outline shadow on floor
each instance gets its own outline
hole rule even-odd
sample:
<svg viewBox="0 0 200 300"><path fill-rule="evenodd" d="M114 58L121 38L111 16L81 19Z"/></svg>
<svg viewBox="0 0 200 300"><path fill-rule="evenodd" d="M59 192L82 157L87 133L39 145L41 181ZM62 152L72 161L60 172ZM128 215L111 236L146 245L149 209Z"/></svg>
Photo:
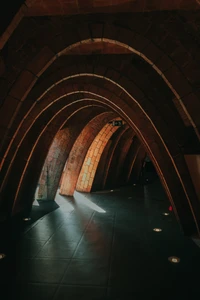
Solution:
<svg viewBox="0 0 200 300"><path fill-rule="evenodd" d="M31 220L29 224L31 224L35 222L47 214L59 208L59 205L54 201L50 201L38 200L39 206L33 206L32 209L31 214L30 216Z"/></svg>

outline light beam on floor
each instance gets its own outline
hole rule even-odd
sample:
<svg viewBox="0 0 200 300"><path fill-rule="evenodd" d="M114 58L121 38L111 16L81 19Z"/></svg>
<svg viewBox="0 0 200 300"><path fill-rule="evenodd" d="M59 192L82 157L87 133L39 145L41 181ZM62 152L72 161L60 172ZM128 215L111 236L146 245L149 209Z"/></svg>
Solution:
<svg viewBox="0 0 200 300"><path fill-rule="evenodd" d="M35 206L39 206L39 204L37 200L34 200L33 204L31 205Z"/></svg>
<svg viewBox="0 0 200 300"><path fill-rule="evenodd" d="M55 198L55 202L59 205L62 210L62 211L66 212L70 212L74 210L74 207L67 198L67 196L63 196L59 194L59 190L57 190L57 193Z"/></svg>
<svg viewBox="0 0 200 300"><path fill-rule="evenodd" d="M98 212L101 213L105 213L107 212L100 207L91 201L84 195L83 194L76 191L74 193L74 197L75 201L80 203L86 206L87 206L93 210Z"/></svg>

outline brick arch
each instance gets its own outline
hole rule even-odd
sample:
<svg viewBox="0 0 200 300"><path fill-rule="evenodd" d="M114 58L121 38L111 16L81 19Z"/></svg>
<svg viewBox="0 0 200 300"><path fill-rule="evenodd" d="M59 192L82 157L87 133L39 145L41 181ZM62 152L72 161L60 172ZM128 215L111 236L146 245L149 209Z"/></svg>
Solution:
<svg viewBox="0 0 200 300"><path fill-rule="evenodd" d="M34 102L34 96L38 95L36 94L38 93L34 94L34 92L32 96L31 94L33 105L33 106L37 104L38 110L40 106L40 109L44 109L45 108L41 105L40 105L40 101ZM137 96L138 97L143 97L143 92L139 90L137 86L135 86L135 93ZM179 130L177 132L177 138L182 139L184 139L185 131L183 136L183 127L182 129L181 128L182 132ZM64 74L71 76L69 72L70 71L66 71L66 73L60 72L62 73L58 76L64 76ZM22 119L22 121L24 121L23 118L25 119L25 118L27 119L27 116L22 116L22 114L20 114L20 116ZM24 105L27 110L27 100L26 103ZM47 81L47 84L49 84L49 78ZM55 79L53 76L53 80L52 83L53 83ZM60 77L62 81L65 80L61 77ZM59 77L56 76L57 80L58 80ZM176 127L176 125L174 129L173 131L175 131ZM128 84L131 84L129 80ZM12 144L13 140L13 138L11 141ZM49 91L52 92L52 89ZM31 113L32 114L33 114L32 110ZM62 89L61 92L63 93ZM59 93L58 90L57 93ZM178 137L181 136L181 138ZM71 78L70 76L69 79ZM37 87L36 90L37 92ZM68 79L67 77L66 79ZM138 93L139 91L139 95ZM57 96L56 94L55 96ZM40 98L38 99L40 100ZM26 123L27 121L26 119ZM19 126L18 128L20 128ZM92 77L92 74L91 75ZM28 99L29 101L29 98ZM17 120L16 121L17 123ZM180 141L181 143L181 140ZM5 158L5 155L4 156Z"/></svg>
<svg viewBox="0 0 200 300"><path fill-rule="evenodd" d="M107 143L104 149L102 154L98 165L97 168L93 182L91 192L97 191L104 190L103 184L103 180L106 169L107 160L110 155L110 152L112 148L112 139L110 139ZM118 131L117 131L113 134L114 137L117 133L118 135Z"/></svg>
<svg viewBox="0 0 200 300"><path fill-rule="evenodd" d="M152 156L160 175L163 180L166 189L168 193L169 198L173 201L170 195L170 192L177 192L174 190L177 182L174 182L175 186L174 187L169 189L166 184L166 180L170 180L165 177L165 179L162 174L166 172L168 172L167 171L161 161L160 162L161 157L159 158L158 155L152 154L155 150L158 154L160 150L156 149L158 144L160 143L159 141L157 145L151 144L151 147L149 143L149 138L147 132L145 133L146 135L145 139L141 133L139 129L138 131L136 123L140 121L138 121L135 123L131 120L138 120L138 117L141 116L141 111L139 114L135 114L135 112L131 111L131 117L132 118L128 117L128 121L130 122L131 126L133 126L137 133L140 137L146 146L148 150L151 154L150 155ZM126 114L123 118L127 118L128 115L130 115L130 106L121 101L121 102L120 106L124 108L120 112L124 111L125 112L126 110ZM125 88L123 88L123 92L121 91L120 90L120 95L123 99L127 101L129 97L129 94L127 98L127 93L125 93ZM131 101L131 106L133 111L133 98ZM170 158L168 157L169 164L171 164L170 159L171 161L172 157ZM148 120L145 121L145 116L143 120L143 121L148 123ZM144 131L148 129L144 126ZM135 108L138 112L138 107L134 107ZM168 181L171 185L173 183L169 181ZM125 87L127 88L126 84L124 82ZM177 175L174 174L176 178ZM187 198L186 202L186 204L188 200ZM183 205L183 202L180 204ZM80 77L80 73L78 76ZM173 170L174 166L172 166ZM141 127L141 123L140 126L138 125L140 127ZM174 170L176 172L177 172L177 168L176 171ZM180 183L183 184L183 182ZM192 191L189 192L192 193ZM130 85L129 88L130 90ZM159 163L158 162L159 159Z"/></svg>
<svg viewBox="0 0 200 300"><path fill-rule="evenodd" d="M51 43L55 45L57 50L52 50L50 45L45 47L38 51L38 53L35 57L20 74L10 91L9 95L2 108L2 112L7 109L7 102L13 102L13 111L11 111L11 115L8 115L2 127L7 128L7 134L14 120L13 115L15 115L21 103L26 97L29 92L34 85L38 78L53 61L61 54L63 50L71 47L71 45L76 44L82 41L89 40L91 41L97 38L101 38L121 43L123 45L127 45L146 60L161 76L164 80L166 77L166 82L175 94L175 95L193 125L197 134L197 127L199 121L195 113L199 107L199 102L183 74L179 70L172 60L152 42L136 32L132 30L128 30L119 26L118 27L108 23L105 23L105 31L103 25L99 27L94 25L92 28L92 38L88 28L86 30L85 26L80 26L80 34L81 38L77 41L77 35L71 36L72 37L65 36L63 37L68 39L63 45L63 42L57 43L52 39ZM193 104L192 108L188 107L190 98ZM2 140L2 147L4 142L6 142L6 134ZM170 70L166 70L166 65L170 66ZM20 91L19 93L18 87L20 87Z"/></svg>
<svg viewBox="0 0 200 300"><path fill-rule="evenodd" d="M113 113L107 112L108 113L103 113L92 120L88 123L79 136L74 144L69 156L66 166L64 175L62 180L62 184L60 189L60 193L66 195L73 195L75 189L77 184L78 178L88 150L90 146L93 142L96 136L109 121L112 120L115 115Z"/></svg>
<svg viewBox="0 0 200 300"><path fill-rule="evenodd" d="M138 89L136 89L136 93L138 93L135 95L141 98L143 97L142 91L141 93ZM85 75L88 76L97 77L98 79L98 77L102 79L103 77L102 76L98 76L94 74L83 74L84 77ZM82 74L77 74L79 75L74 75L74 77L79 77L80 79L81 75ZM115 84L113 81L108 79L109 81ZM117 85L116 83L117 87L119 87L118 83ZM70 80L72 77L71 75ZM128 84L130 83L128 82L127 82ZM150 109L149 106L148 109ZM66 79L68 79L67 77ZM105 80L105 77L104 78Z"/></svg>
<svg viewBox="0 0 200 300"><path fill-rule="evenodd" d="M119 182L119 176L124 164L124 161L132 142L132 139L135 134L132 129L133 128L128 128L121 137L116 146L114 151L112 160L109 168L107 177L105 182L105 186L106 188L111 187L113 188L118 186Z"/></svg>
<svg viewBox="0 0 200 300"><path fill-rule="evenodd" d="M57 191L59 186L59 182L67 159L72 148L77 138L82 130L87 124L91 119L105 111L104 107L95 106L90 112L91 107L84 107L74 114L67 120L63 126L57 133L53 141L49 150L43 166L42 172L40 176L39 183L39 187L38 194L40 195L40 199L50 200L54 200ZM47 169L48 171L48 179L47 176ZM48 187L47 184L47 179L48 181Z"/></svg>
<svg viewBox="0 0 200 300"><path fill-rule="evenodd" d="M106 124L97 135L90 146L87 153L78 178L76 186L76 190L79 191L86 192L90 192L92 188L93 183L96 172L101 156L106 145L111 136L116 132L117 128L118 127L113 127L112 124Z"/></svg>
<svg viewBox="0 0 200 300"><path fill-rule="evenodd" d="M145 157L146 157L146 153L144 148L140 145L137 150L135 154L135 156L132 162L131 168L131 172L129 176L128 181L130 183L136 182L138 181L140 176L140 172L141 172Z"/></svg>
<svg viewBox="0 0 200 300"><path fill-rule="evenodd" d="M46 83L42 82L42 86L46 87L50 84L49 81L53 83L55 79L59 81L63 82L63 86L61 89L61 84L57 83L54 84L53 89L49 87L47 91L43 91L42 95L38 94L39 90L41 94L41 86L37 84L36 90L35 88L32 94L31 92L30 98L29 96L24 104L26 110L27 108L27 101L33 103L32 108L30 108L29 113L30 117L26 114L26 111L24 117L21 112L20 115L21 119L22 117L22 122L25 122L27 125L27 120L29 117L29 121L28 119L29 122L33 116L37 114L37 112L41 111L47 108L47 100L50 106L52 100L54 102L53 95L57 98L59 94L61 98L62 96L63 98L63 89L65 90L65 94L67 93L64 80L64 78L61 76L68 75L67 79L71 79L71 68L70 70L66 70L64 74L62 71L57 73L52 79L47 78ZM143 95L142 91L138 94L139 89L135 85L135 93L138 98L138 96L142 97ZM183 134L183 128L182 130L182 134L180 130L177 131L177 137L182 136L184 139ZM58 89L54 92L54 88L54 87L59 84L59 85ZM20 128L23 134L24 130L19 125L18 130L18 132ZM18 140L22 140L19 134L18 136ZM38 108L33 111L33 109L36 105L37 107ZM13 138L10 143L10 144L14 142ZM51 93L50 97L46 94ZM35 98L39 99L37 100L39 101L34 101ZM45 102L40 100L44 98ZM46 97L48 99L45 99L45 95ZM16 123L17 125L17 119L16 121L15 125ZM13 157L13 154L10 156ZM5 156L4 154L4 158L5 160ZM176 129L176 125L175 128L173 129ZM92 73L91 76L93 76ZM57 90L60 89L59 91ZM185 131L184 134L185 136ZM182 139L181 137L180 140Z"/></svg>
<svg viewBox="0 0 200 300"><path fill-rule="evenodd" d="M126 157L122 173L121 174L120 182L124 185L133 184L138 179L140 179L136 177L134 181L134 182L130 180L129 179L133 169L138 158L138 153L139 149L143 149L144 153L145 151L146 150L142 147L141 143L137 137L138 136L134 136L132 139L132 142ZM138 163L138 172L139 174L141 164Z"/></svg>
<svg viewBox="0 0 200 300"><path fill-rule="evenodd" d="M175 105L189 127L191 123L197 132L196 126L188 110L188 103L184 103L182 99L185 95L190 97L192 100L192 87L190 87L186 77L183 76L183 75L174 62L167 56L163 54L165 53L153 43L146 38L143 37L136 34L139 41L143 46L147 45L147 49L143 53L140 48L135 47L135 41L133 47L128 43L124 43L124 39L127 42L129 38L135 39L133 38L135 37L126 31L129 37L122 37L121 41L109 39L105 37L99 38L94 38L78 42L72 45L61 53L62 54L76 53L77 48L84 49L85 45L90 45L90 51L92 51L92 45L98 44L102 44L106 43L114 45L119 48L126 49L127 52L136 54L142 58L158 73L171 90L175 97L173 100ZM175 89L175 84L170 82L174 80L177 85L178 81L180 86L176 87ZM168 69L169 65L172 70L170 74ZM148 50L150 50L150 58L148 58ZM196 106L198 109L198 102L196 98ZM183 85L184 87L182 92L180 87ZM92 52L87 52L87 54L92 54ZM176 78L172 76L176 73ZM193 94L193 101L195 96ZM198 122L197 118L195 122Z"/></svg>
<svg viewBox="0 0 200 300"><path fill-rule="evenodd" d="M28 118L28 124L25 128L21 128L20 134L14 142L13 147L11 150L10 155L7 159L8 163L5 163L2 169L1 174L1 191L3 187L6 180L9 175L10 170L16 159L19 150L23 142L26 143L26 139L29 146L31 146L30 141L30 137L27 137L33 132L32 138L37 137L37 132L36 127L40 132L41 122L43 127L46 123L39 121L42 117L44 115L46 119L51 119L53 114L63 110L63 106L66 107L70 107L74 104L82 104L83 100L87 101L87 105L99 105L105 107L105 106L112 110L114 109L120 113L121 112L117 107L116 105L112 104L112 102L106 99L106 98L100 101L100 96L96 95L96 100L89 98L79 99L79 93L74 92L70 92L68 101L66 101L66 95L53 101L52 101L51 105L47 106L50 110L50 114L48 114L48 109L40 110L38 106L35 114L31 111L31 117L32 123L30 123L30 118ZM74 94L77 95L75 99L73 98ZM95 94L92 93L91 95L94 97ZM70 96L72 96L72 100ZM26 117L25 122L26 124Z"/></svg>
<svg viewBox="0 0 200 300"><path fill-rule="evenodd" d="M111 163L113 159L114 152L116 148L119 141L124 133L128 130L129 126L126 124L113 140L112 143L112 147L111 145L110 150L107 156L104 172L104 175L102 179L102 188L105 188L106 183Z"/></svg>
<svg viewBox="0 0 200 300"><path fill-rule="evenodd" d="M9 175L4 183L3 189L1 195L1 210L10 211L13 204L13 199L15 202L13 212L15 214L22 210L23 206L29 205L32 200L42 167L49 148L58 130L65 124L67 119L77 111L81 109L85 106L90 107L94 106L94 103L89 103L89 101L80 101L69 107L66 105L57 112L53 110L50 112L48 111L40 116L37 123L30 130L18 149L15 159L10 170ZM24 197L29 197L25 199Z"/></svg>
<svg viewBox="0 0 200 300"><path fill-rule="evenodd" d="M192 87L188 81L186 76L180 71L178 67L169 56L165 54L163 50L162 50L149 40L136 32L133 32L124 28L119 27L115 28L110 24L108 24L108 33L107 31L102 34L112 35L112 38L108 38L107 36L99 38L95 32L92 38L82 40L76 43L72 44L68 47L60 52L59 51L59 55L63 55L69 53L73 53L77 48L82 47L83 44L87 44L91 45L91 52L93 44L103 42L113 44L139 56L153 68L160 76L171 90L174 95L174 99L173 100L175 105L189 127L190 123L194 128L199 139L200 137L197 127L199 126L199 118L195 111L196 109L200 109L198 98L193 92ZM116 30L121 32L116 40ZM189 104L191 100L193 103L192 109Z"/></svg>
<svg viewBox="0 0 200 300"><path fill-rule="evenodd" d="M137 156L139 152L142 147L141 148L141 144L137 138L135 139L134 140L132 144L132 149L131 149L133 154L130 159L131 159L130 165L127 176L126 181L129 182L130 182L130 179L133 168L137 158Z"/></svg>

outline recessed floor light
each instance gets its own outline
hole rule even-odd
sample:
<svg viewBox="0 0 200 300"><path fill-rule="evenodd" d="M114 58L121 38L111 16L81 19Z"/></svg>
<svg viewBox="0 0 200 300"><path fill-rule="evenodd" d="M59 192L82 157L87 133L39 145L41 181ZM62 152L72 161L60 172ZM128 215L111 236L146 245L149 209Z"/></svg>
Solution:
<svg viewBox="0 0 200 300"><path fill-rule="evenodd" d="M109 190L112 192L113 192L113 190Z"/></svg>
<svg viewBox="0 0 200 300"><path fill-rule="evenodd" d="M4 259L6 256L4 253L0 253L0 260Z"/></svg>
<svg viewBox="0 0 200 300"><path fill-rule="evenodd" d="M132 199L132 197L128 197L128 199Z"/></svg>
<svg viewBox="0 0 200 300"><path fill-rule="evenodd" d="M173 256L172 256L168 258L169 261L173 263L179 263L180 262L180 258Z"/></svg>
<svg viewBox="0 0 200 300"><path fill-rule="evenodd" d="M153 231L157 232L161 232L163 230L160 228L154 228Z"/></svg>
<svg viewBox="0 0 200 300"><path fill-rule="evenodd" d="M136 184L133 184L133 186L136 186Z"/></svg>
<svg viewBox="0 0 200 300"><path fill-rule="evenodd" d="M168 213L163 213L164 216L168 216L170 214Z"/></svg>
<svg viewBox="0 0 200 300"><path fill-rule="evenodd" d="M23 218L24 222L25 220L26 222L31 220L31 218Z"/></svg>

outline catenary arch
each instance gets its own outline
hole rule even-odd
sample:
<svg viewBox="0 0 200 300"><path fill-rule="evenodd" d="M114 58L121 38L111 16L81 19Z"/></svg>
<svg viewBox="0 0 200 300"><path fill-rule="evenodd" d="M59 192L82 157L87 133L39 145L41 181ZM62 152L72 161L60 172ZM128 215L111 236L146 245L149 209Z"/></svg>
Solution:
<svg viewBox="0 0 200 300"><path fill-rule="evenodd" d="M140 172L143 166L144 161L146 156L146 153L142 146L140 145L135 154L134 160L133 161L131 165L131 172L129 178L127 179L127 183L134 182L132 181L137 181L137 180L142 174Z"/></svg>
<svg viewBox="0 0 200 300"><path fill-rule="evenodd" d="M84 107L74 114L63 126L57 133L51 145L44 163L42 171L40 177L39 182L38 195L37 193L39 199L54 200L61 181L61 177L63 178L65 166L73 145L83 129L90 121L100 114L106 111L108 109L105 107L96 105L92 107ZM46 180L48 181L48 190L46 184ZM47 178L47 170L48 172L48 180Z"/></svg>
<svg viewBox="0 0 200 300"><path fill-rule="evenodd" d="M154 159L154 163L156 163L155 158ZM163 173L159 172L160 175ZM122 106L125 106L123 103ZM168 194L169 196L169 192L168 190ZM143 143L145 141L144 139ZM132 124L133 126L133 121ZM137 132L138 134L138 129ZM150 149L149 150L151 153ZM130 121L130 120L129 119L129 121ZM158 165L158 164L157 163L157 165ZM182 202L182 204L183 204L183 203Z"/></svg>
<svg viewBox="0 0 200 300"><path fill-rule="evenodd" d="M23 132L23 131L22 130L22 132Z"/></svg>
<svg viewBox="0 0 200 300"><path fill-rule="evenodd" d="M134 147L135 149L134 148L135 152L134 150L134 156L130 165L129 172L128 171L127 181L129 182L133 168L134 165L136 161L138 155L141 149L141 145L139 143L135 143Z"/></svg>
<svg viewBox="0 0 200 300"><path fill-rule="evenodd" d="M55 136L58 131L66 122L66 118L69 118L73 115L79 110L84 108L86 105L89 109L95 105L93 101L84 100L82 101L78 101L73 104L63 106L56 114L53 110L52 114L44 125L44 118L43 114L40 118L40 126L37 131L34 132L34 126L28 133L26 139L24 139L21 145L17 154L11 170L12 175L16 169L18 170L18 175L15 176L15 182L12 182L12 176L10 181L8 177L7 189L4 190L5 198L9 199L11 195L14 196L15 204L14 202L13 214L21 210L26 203L23 201L26 201L28 194L29 204L30 206L33 196L45 158L52 142ZM28 186L31 181L31 190ZM26 195L26 199L24 199L24 195ZM71 106L70 108L67 106Z"/></svg>
<svg viewBox="0 0 200 300"><path fill-rule="evenodd" d="M38 94L38 89L41 94L41 90L40 86L42 85L37 86L33 93L31 93L31 96L27 98L25 103L22 106L22 112L20 112L19 116L18 114L15 121L15 126L17 123L18 127L18 128L15 133L13 138L11 140L6 152L4 156L4 161L7 154L9 152L10 146L13 142L17 131L21 130L21 123L25 121L27 125L27 117L29 113L29 116L31 111L31 116L29 117L30 121L33 114L33 110L31 109L35 106L36 106L41 109L44 109L41 104L42 103L41 98L44 98L44 94L40 96ZM65 75L66 75L68 79L71 79L70 70L66 70L63 74L63 70L56 72L59 74L54 74L53 78L47 78L47 80L42 83L43 90L46 86L46 89L50 83L52 83L53 85L54 80L57 80L64 83L66 81L61 77ZM173 135L176 131L176 138L179 139L179 143L183 143L184 142L185 134L184 127L179 125L174 126L173 131ZM142 91L136 86L134 86L135 90L134 94L137 94L137 98L141 98L145 96L144 95ZM59 85L60 91L56 91L55 93L55 97L56 97L60 94L62 98L63 88L65 91L67 87ZM133 83L129 81L128 83L130 87L131 84L133 89ZM75 85L75 89L79 89L79 87ZM167 116L167 112L165 110L164 118L166 114ZM18 116L22 119L20 124L20 122ZM52 92L53 88L50 88L51 92ZM92 75L92 74L87 74L90 75L90 79ZM44 93L47 93L49 89L47 89L48 90ZM100 75L101 78L104 75ZM177 123L178 121L178 115L177 117ZM176 130L176 127L180 129ZM34 100L36 97L37 101ZM31 108L31 104L32 102L32 106ZM171 118L167 118L170 119L171 122ZM29 110L27 108L28 106ZM44 99L47 100L49 99ZM3 162L2 165L3 167Z"/></svg>
<svg viewBox="0 0 200 300"><path fill-rule="evenodd" d="M105 182L107 177L107 173L110 167L110 163L112 160L114 150L121 137L123 134L129 127L127 124L123 123L123 125L118 128L118 129L112 136L103 150L95 175L94 180L93 179L92 191L95 191L105 189Z"/></svg>
<svg viewBox="0 0 200 300"><path fill-rule="evenodd" d="M5 177L4 184L1 194L2 198L0 200L8 198L8 202L4 200L4 204L12 206L12 202L9 201L9 197L11 199L16 199L23 177L25 174L25 170L28 166L29 161L30 163L30 158L33 154L33 149L35 149L37 142L42 134L44 135L44 132L49 130L48 125L50 125L52 120L54 120L56 116L58 120L51 131L49 131L49 135L53 137L55 133L55 130L59 129L60 122L66 121L66 118L75 113L76 110L81 108L81 109L85 106L90 106L90 101L86 101L86 104L82 101L76 101L75 103L71 103L68 105L60 105L59 109L57 106L50 114L49 111L46 111L42 114L40 116L31 128L27 133L25 138L23 138L17 148L12 164L8 170L10 176ZM40 149L40 158L43 159L43 154L46 155L44 150ZM61 112L66 114L61 114ZM51 142L51 139L48 140ZM97 105L100 103L96 103ZM56 109L58 110L56 113ZM47 142L46 148L48 144ZM9 196L10 193L11 198ZM64 108L66 111L65 113Z"/></svg>
<svg viewBox="0 0 200 300"><path fill-rule="evenodd" d="M96 136L93 141L88 150L83 163L77 182L76 186L76 190L84 192L90 192L92 188L93 183L97 168L101 158L101 156L109 140L112 136L117 130L118 128L111 125L113 124L106 124Z"/></svg>
<svg viewBox="0 0 200 300"><path fill-rule="evenodd" d="M2 169L1 176L2 179L1 184L2 182L1 188L1 190L3 186L10 171L10 169L12 165L15 160L15 157L17 153L20 146L29 132L32 127L36 126L38 118L41 118L42 114L44 114L48 115L48 109L52 110L52 107L56 106L61 107L67 103L70 107L74 102L79 102L83 100L84 99L79 99L79 92L75 92L73 91L54 100L46 105L45 110L44 107L37 106L35 111L31 111L30 114L31 118L27 117L23 119L24 123L23 122L24 128L22 125L19 129L19 135L15 137L12 147L10 151L10 156L8 156L8 162L10 162L9 167L7 163L6 165L5 163L5 168ZM97 95L93 93L89 93L89 96L94 98L95 97L97 98L95 103L99 103L99 105L104 105L102 99ZM93 99L91 98L86 98L88 102L88 105ZM41 125L40 123L39 123L38 122L39 129ZM110 105L111 108L111 101L109 101ZM87 94L84 90L85 95ZM83 94L82 91L81 94Z"/></svg>
<svg viewBox="0 0 200 300"><path fill-rule="evenodd" d="M159 49L149 40L136 32L136 38L133 39L133 32L124 28L120 28L120 35L116 38L116 33L119 28L115 28L112 24L107 24L110 29L105 31L105 36L101 37L102 39L104 38L110 41L118 42L131 48L140 54L140 56L144 55L143 56L150 65L156 67L158 71L162 78L166 77L170 87L175 93L178 89L177 96L181 103L182 98L187 101L183 106L186 113L193 115L195 110L199 107L198 101L195 99L195 95L193 95L188 83L186 79L183 75L178 69L176 65L171 61L169 57ZM17 112L17 108L19 108L21 103L26 97L28 93L34 85L38 78L45 70L63 51L63 45L57 45L57 53L54 52L47 46L40 50L38 52L34 59L27 66L22 72L11 89L9 97L9 101L13 100L13 111ZM168 60L170 66L175 66L170 68L169 78L162 69L162 65L159 65L159 60L161 64L162 59ZM151 51L151 53L156 53L157 57L153 59L149 58L147 54L145 55L143 54L144 50L143 47L147 50L149 46L156 51ZM186 107L189 102L188 97L183 97L187 95L192 97L195 108L193 107L191 113L189 112L190 108ZM14 117L10 120L5 122L4 126L9 131L14 120ZM84 40L82 40L75 42L73 37L72 41L69 40L67 43L69 46L64 48L67 49L70 48L72 44L76 44ZM88 30L88 33L84 34L86 40L86 35L88 35L88 40L92 42L96 38L100 38L95 34L92 40ZM25 76L27 77L27 83L24 88L22 86L22 82ZM193 124L194 128L196 128L196 123L198 123L198 120L192 121L190 115L189 118ZM188 88L187 93L185 93L179 89L187 86ZM2 140L2 148L4 143L9 141L6 140L6 134L4 134L5 139ZM175 70L178 75L179 76L171 77ZM19 85L21 87L20 94L16 92ZM46 56L46 60L42 59L39 63L40 58ZM177 79L180 83L176 89L177 83Z"/></svg>
<svg viewBox="0 0 200 300"><path fill-rule="evenodd" d="M113 130L116 130L116 126L115 128L108 124L116 115L112 113L107 112L92 119L82 131L78 138L77 138L69 155L65 170L65 172L62 180L62 184L60 189L60 193L64 195L73 195L73 194L78 182L79 174L81 173L81 169L84 164L85 157L87 157L87 153L97 137L102 131L107 126L112 127ZM95 171L94 168L93 166L93 171Z"/></svg>
<svg viewBox="0 0 200 300"><path fill-rule="evenodd" d="M59 94L61 98L62 97L64 90L66 94L67 88L68 87L64 86L66 81L61 77L67 74L69 79L74 78L70 74L71 69L64 72L64 74L62 70L54 74L53 78L46 78L41 84L37 85L33 91L23 104L22 107L22 112L18 115L22 118L21 122L16 118L15 124L18 124L18 128L14 136L11 140L10 145L14 142L16 134L20 130L24 134L24 130L21 125L23 123L27 123L31 121L35 115L34 111L41 110L45 109L46 101L55 101L48 95L48 91L58 97ZM176 130L176 126L173 127L173 133L176 132L176 136L179 140L179 143L183 143L184 135L184 128L177 127L181 129ZM59 91L54 88L48 88L47 91L42 93L42 87L44 89L51 82L53 83L56 78L60 84L56 83L55 82L54 87L59 86ZM144 95L138 88L137 86L134 86L137 97L143 97ZM6 156L9 152L10 146L9 146L4 157L4 161ZM74 89L79 89L78 85L74 84ZM21 140L20 134L18 134L18 139ZM131 83L133 88L133 83L129 81L129 86ZM95 92L98 93L98 86ZM90 74L89 78L91 78L92 74ZM110 99L114 96L110 95ZM9 156L13 157L13 153ZM39 101L42 99L45 101ZM36 109L33 111L33 107ZM34 100L36 97L37 101ZM43 95L37 94L41 93ZM45 98L46 94L48 96ZM77 81L77 76L76 79ZM165 113L166 115L166 110Z"/></svg>
<svg viewBox="0 0 200 300"><path fill-rule="evenodd" d="M134 132L130 129L132 128L128 128L121 137L117 145L113 154L113 158L111 164L111 166L107 175L106 184L106 185L111 186L116 188L118 186L119 180L119 176L122 170L124 165L124 161L128 151L132 143L132 139L134 135ZM114 168L115 164L118 167Z"/></svg>
<svg viewBox="0 0 200 300"><path fill-rule="evenodd" d="M124 128L117 136L114 141L114 144L110 151L107 161L106 165L105 166L104 175L103 179L102 186L105 188L108 175L108 174L113 157L114 153L114 152L120 139L124 133L129 128L126 123L126 127L125 125Z"/></svg>
<svg viewBox="0 0 200 300"><path fill-rule="evenodd" d="M79 74L78 76L80 76ZM93 76L92 74L91 76ZM86 75L87 75L87 74L86 73ZM70 76L70 78L71 78L71 77Z"/></svg>
<svg viewBox="0 0 200 300"><path fill-rule="evenodd" d="M168 78L167 74L160 69L156 62L158 60L162 57L160 49L156 47L156 45L149 42L148 41L147 39L143 39L143 43L148 45L148 48L150 43L150 47L152 51L152 52L156 53L157 57L157 60L154 56L154 61L150 58L148 58L148 52L145 50L144 54L141 49L134 48L130 45L129 44L130 42L126 44L122 42L106 38L102 37L104 38L96 38L85 40L82 41L71 45L68 49L63 50L60 54L68 53L68 50L71 54L77 47L79 47L84 43L92 45L93 43L106 42L104 43L115 44L123 48L127 49L130 53L134 53L144 59L155 70L162 78L173 93L175 97L174 101L178 101L180 105L179 108L180 112L181 110L181 115L187 116L187 118L191 124L193 126L198 137L200 140L200 136L198 132L196 124L194 124L198 121L193 120L192 116L190 115L189 108L182 98L182 94L180 90L176 89L176 84L171 83L170 77ZM165 59L169 59L168 62L169 66L173 65L174 71L174 72L178 73L179 80L188 87L188 91L189 89L188 84L186 80L179 70L175 67L175 64L171 61L169 57ZM199 108L197 100L196 102L197 108L198 106ZM127 36L125 39L128 40ZM172 79L173 82L173 76L171 79Z"/></svg>
<svg viewBox="0 0 200 300"><path fill-rule="evenodd" d="M123 80L123 77L127 77L125 79L129 79L129 85L134 84L136 92L140 90L140 95L137 97L142 97L145 95L148 99L149 95L155 104L162 112L164 119L169 122L169 119L172 121L172 114L173 116L173 122L178 123L174 127L174 132L176 132L176 138L181 140L185 135L185 131L183 135L183 121L181 125L181 120L180 116L176 111L175 106L173 102L173 94L169 95L169 89L167 87L160 78L158 74L155 82L155 79L150 85L144 75L145 71L141 75L141 70L139 73L134 67L134 65L131 65L131 70L124 70L116 69L116 65L119 60L115 61L115 64L110 66L108 63L106 64L102 62L100 66L96 66L91 63L87 63L87 61L78 61L78 65L69 65L69 59L66 63L66 57L61 57L61 65L66 65L66 67L58 70L53 69L53 74L47 77L43 81L43 89L49 89L49 85L53 85L55 81L59 82L59 77L62 82L64 76L68 77L79 71L79 73L84 73L87 69L91 73L91 69L95 69L92 72L99 75L107 77L114 81L118 83ZM161 105L160 97L161 98L165 97L166 94L168 96L165 102L165 106ZM157 86L157 91L153 90L152 86ZM149 74L148 78L153 77L153 74ZM170 113L171 118L166 118ZM162 89L160 90L161 83L163 85ZM37 98L37 87L35 91ZM140 78L139 83L137 78ZM40 89L39 84L38 89ZM158 93L158 89L160 92ZM120 75L123 74L123 76Z"/></svg>

